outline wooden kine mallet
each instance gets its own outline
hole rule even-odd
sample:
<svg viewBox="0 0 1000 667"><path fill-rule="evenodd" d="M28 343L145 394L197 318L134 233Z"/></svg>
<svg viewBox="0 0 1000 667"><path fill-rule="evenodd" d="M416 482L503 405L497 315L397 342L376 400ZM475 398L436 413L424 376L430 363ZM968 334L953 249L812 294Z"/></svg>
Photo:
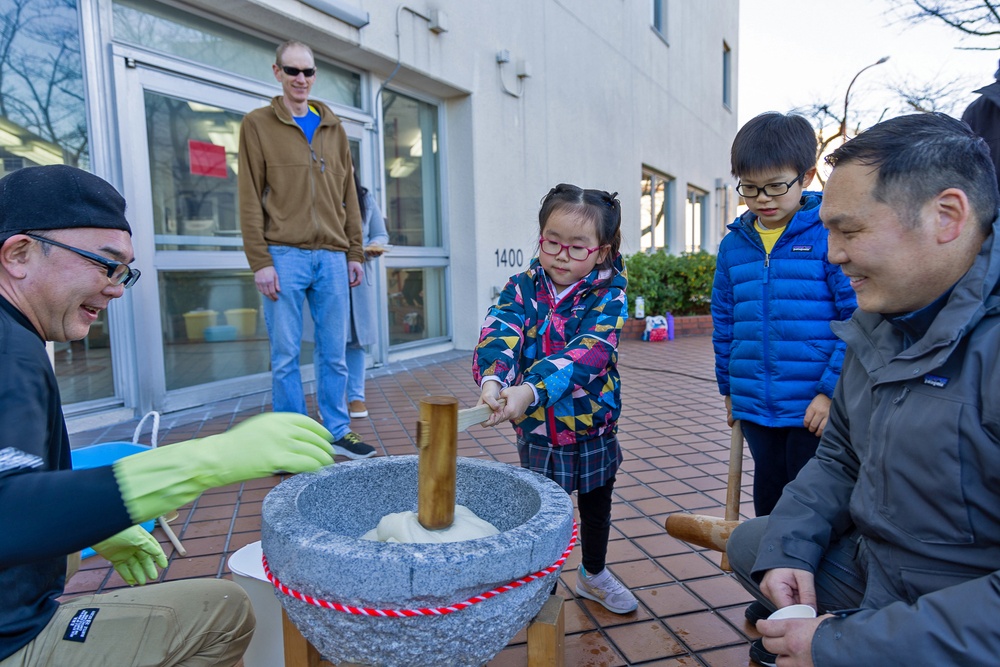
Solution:
<svg viewBox="0 0 1000 667"><path fill-rule="evenodd" d="M726 571L731 571L726 554L726 545L733 529L740 523L739 516L743 452L743 438L740 420L734 422L731 436L725 517L682 513L668 515L665 525L668 534L683 541L722 552L721 568Z"/></svg>
<svg viewBox="0 0 1000 667"><path fill-rule="evenodd" d="M427 530L439 530L448 528L453 524L456 499L457 446L457 434L473 425L486 421L493 411L487 404L462 410L458 409L458 400L451 396L429 396L420 400L420 416L417 424L418 470L418 522Z"/></svg>

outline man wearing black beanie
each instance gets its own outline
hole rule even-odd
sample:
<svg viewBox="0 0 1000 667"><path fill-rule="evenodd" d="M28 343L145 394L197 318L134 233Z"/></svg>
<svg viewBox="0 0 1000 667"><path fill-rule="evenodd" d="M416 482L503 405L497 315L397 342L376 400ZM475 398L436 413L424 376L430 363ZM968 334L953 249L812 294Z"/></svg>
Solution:
<svg viewBox="0 0 1000 667"><path fill-rule="evenodd" d="M247 596L237 584L223 580L178 581L58 601L64 590L68 562L82 547L93 546L131 586L155 579L168 562L158 542L138 524L191 501L206 489L273 474L277 470L301 472L332 463L331 434L304 415L272 413L251 418L226 433L149 450L117 461L113 466L72 471L69 442L56 379L44 343L85 338L99 313L139 279L139 271L128 266L134 258L125 200L108 182L74 167L61 165L23 168L0 179L0 425L0 651L0 667L159 665L236 665L252 637L255 621Z"/></svg>

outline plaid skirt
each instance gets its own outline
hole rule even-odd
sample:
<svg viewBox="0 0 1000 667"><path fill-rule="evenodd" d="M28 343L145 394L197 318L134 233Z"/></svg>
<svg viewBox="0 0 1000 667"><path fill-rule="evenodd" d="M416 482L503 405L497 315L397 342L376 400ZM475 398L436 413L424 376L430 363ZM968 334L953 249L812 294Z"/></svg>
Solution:
<svg viewBox="0 0 1000 667"><path fill-rule="evenodd" d="M595 439L553 448L548 442L531 441L519 435L516 440L521 466L557 482L568 494L575 490L581 493L587 493L603 486L614 477L623 459L622 453L616 435L607 434Z"/></svg>

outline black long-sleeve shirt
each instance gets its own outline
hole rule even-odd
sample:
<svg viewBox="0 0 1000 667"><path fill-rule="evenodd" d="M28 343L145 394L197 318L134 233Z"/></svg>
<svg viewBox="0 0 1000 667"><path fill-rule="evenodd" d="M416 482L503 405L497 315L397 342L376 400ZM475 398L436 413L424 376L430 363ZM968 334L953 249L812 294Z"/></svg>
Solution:
<svg viewBox="0 0 1000 667"><path fill-rule="evenodd" d="M111 467L71 471L70 449L56 378L45 349L45 342L24 315L0 296L0 660L10 656L33 639L46 626L58 607L57 597L63 593L67 555L91 545L132 525Z"/></svg>

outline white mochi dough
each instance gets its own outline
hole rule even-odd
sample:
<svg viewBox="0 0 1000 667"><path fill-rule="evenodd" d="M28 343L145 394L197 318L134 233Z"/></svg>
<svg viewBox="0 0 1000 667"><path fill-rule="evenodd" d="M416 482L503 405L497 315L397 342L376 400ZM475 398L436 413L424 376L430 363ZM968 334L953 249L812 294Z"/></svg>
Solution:
<svg viewBox="0 0 1000 667"><path fill-rule="evenodd" d="M456 504L453 523L450 527L440 530L428 530L421 525L415 512L407 511L385 515L379 522L376 528L364 534L361 538L374 541L404 543L439 543L464 541L497 534L500 532L493 525L481 519L465 506Z"/></svg>

